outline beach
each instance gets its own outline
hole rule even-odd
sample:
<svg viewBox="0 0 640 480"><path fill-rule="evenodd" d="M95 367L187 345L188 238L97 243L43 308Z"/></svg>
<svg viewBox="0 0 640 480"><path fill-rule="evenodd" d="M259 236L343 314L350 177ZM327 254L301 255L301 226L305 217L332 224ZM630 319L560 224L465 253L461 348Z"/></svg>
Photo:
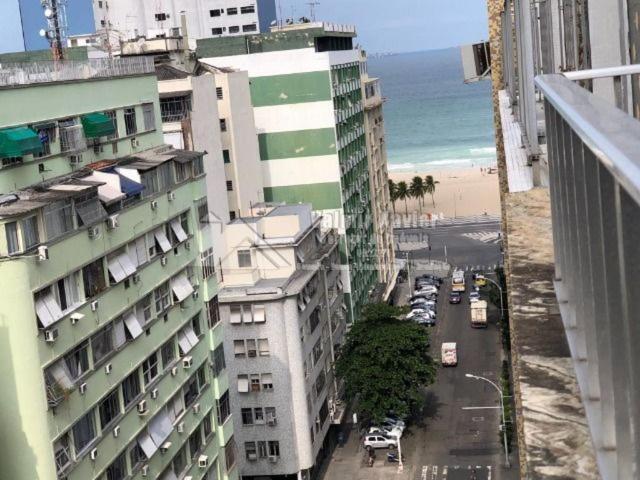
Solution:
<svg viewBox="0 0 640 480"><path fill-rule="evenodd" d="M427 175L432 175L438 183L434 192L435 208L428 193L424 199L423 213L442 214L447 218L486 214L493 215L500 215L500 206L498 177L497 173L488 174L484 167L482 173L478 167L471 169L443 169L417 173L413 172L389 172L389 178L396 182L405 181L409 187L412 178L419 174L423 179ZM419 211L418 199L408 198L407 205L409 213ZM396 213L405 214L405 202L401 200L396 200Z"/></svg>

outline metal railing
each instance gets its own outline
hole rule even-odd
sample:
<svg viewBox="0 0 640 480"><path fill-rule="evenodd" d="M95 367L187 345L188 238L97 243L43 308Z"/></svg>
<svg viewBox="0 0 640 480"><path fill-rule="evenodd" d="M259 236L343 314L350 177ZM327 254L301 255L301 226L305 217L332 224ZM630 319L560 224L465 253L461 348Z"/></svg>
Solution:
<svg viewBox="0 0 640 480"><path fill-rule="evenodd" d="M550 176L550 188L555 258L555 286L566 334L579 383L602 479L636 478L640 460L640 323L640 295L635 291L640 282L640 123L624 112L569 79L584 80L594 78L594 72L580 72L563 75L544 75L536 78L536 84L544 95ZM611 77L632 73L636 71L617 70Z"/></svg>
<svg viewBox="0 0 640 480"><path fill-rule="evenodd" d="M78 61L40 61L28 63L0 63L0 87L9 87L34 84L105 78L155 73L153 59L149 57L137 57L135 58L114 58L94 59Z"/></svg>

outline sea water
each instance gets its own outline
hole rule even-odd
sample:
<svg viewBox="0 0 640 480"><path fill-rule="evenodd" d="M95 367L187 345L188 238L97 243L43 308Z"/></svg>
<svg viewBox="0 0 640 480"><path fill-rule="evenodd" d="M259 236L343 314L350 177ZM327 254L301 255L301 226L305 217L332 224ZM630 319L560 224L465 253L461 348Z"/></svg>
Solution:
<svg viewBox="0 0 640 480"><path fill-rule="evenodd" d="M428 172L435 169L454 167L483 167L495 165L496 160L491 99L491 85L489 80L464 85L460 51L456 48L450 49L398 54L369 59L369 74L381 80L382 95L386 98L384 113L389 170Z"/></svg>

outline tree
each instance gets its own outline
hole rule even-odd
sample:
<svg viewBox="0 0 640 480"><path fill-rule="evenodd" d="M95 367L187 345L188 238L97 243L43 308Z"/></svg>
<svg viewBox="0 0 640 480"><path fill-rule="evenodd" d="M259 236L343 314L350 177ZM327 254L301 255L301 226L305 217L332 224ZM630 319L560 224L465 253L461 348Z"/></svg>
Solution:
<svg viewBox="0 0 640 480"><path fill-rule="evenodd" d="M409 196L410 196L408 187L406 182L404 181L400 181L397 185L396 196L397 194L397 199L402 200L404 200L405 204L405 214L408 214L408 209L407 200Z"/></svg>
<svg viewBox="0 0 640 480"><path fill-rule="evenodd" d="M358 396L358 413L366 420L380 421L390 410L399 415L406 415L414 412L422 405L423 399L422 388L434 382L436 371L435 365L428 353L429 335L426 329L412 322L398 319L403 310L397 307L391 307L385 304L372 304L363 309L362 319L354 324L341 351L336 364L337 375L345 381L347 398L352 399Z"/></svg>
<svg viewBox="0 0 640 480"><path fill-rule="evenodd" d="M434 180L433 176L429 175L428 174L425 178L425 182L424 184L426 193L430 194L432 198L433 207L435 207L434 193L436 188L436 184L440 183L439 182Z"/></svg>
<svg viewBox="0 0 640 480"><path fill-rule="evenodd" d="M389 178L388 183L390 199L392 201L392 205L394 213L395 215L396 211L396 205L395 203L398 198L397 197L397 186L393 180Z"/></svg>
<svg viewBox="0 0 640 480"><path fill-rule="evenodd" d="M418 200L419 205L420 213L422 213L422 209L423 201L425 193L425 186L423 180L420 176L415 176L412 180L409 187L409 191L410 195Z"/></svg>

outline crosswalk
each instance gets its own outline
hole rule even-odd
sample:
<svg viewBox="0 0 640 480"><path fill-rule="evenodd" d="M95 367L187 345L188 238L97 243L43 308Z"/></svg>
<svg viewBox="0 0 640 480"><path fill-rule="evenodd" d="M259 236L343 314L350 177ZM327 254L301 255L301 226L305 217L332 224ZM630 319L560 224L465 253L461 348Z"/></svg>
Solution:
<svg viewBox="0 0 640 480"><path fill-rule="evenodd" d="M501 236L500 232L496 231L486 231L482 231L461 233L463 234L460 235L486 244L498 244L501 240Z"/></svg>
<svg viewBox="0 0 640 480"><path fill-rule="evenodd" d="M394 228L408 228L433 227L459 225L482 223L495 223L501 220L499 216L491 215L480 215L464 217L438 218L426 219L428 218L419 218L413 214L408 216L400 216L393 221Z"/></svg>
<svg viewBox="0 0 640 480"><path fill-rule="evenodd" d="M442 466L434 465L424 465L418 469L416 480L491 480L492 476L492 467L479 465L446 465Z"/></svg>

